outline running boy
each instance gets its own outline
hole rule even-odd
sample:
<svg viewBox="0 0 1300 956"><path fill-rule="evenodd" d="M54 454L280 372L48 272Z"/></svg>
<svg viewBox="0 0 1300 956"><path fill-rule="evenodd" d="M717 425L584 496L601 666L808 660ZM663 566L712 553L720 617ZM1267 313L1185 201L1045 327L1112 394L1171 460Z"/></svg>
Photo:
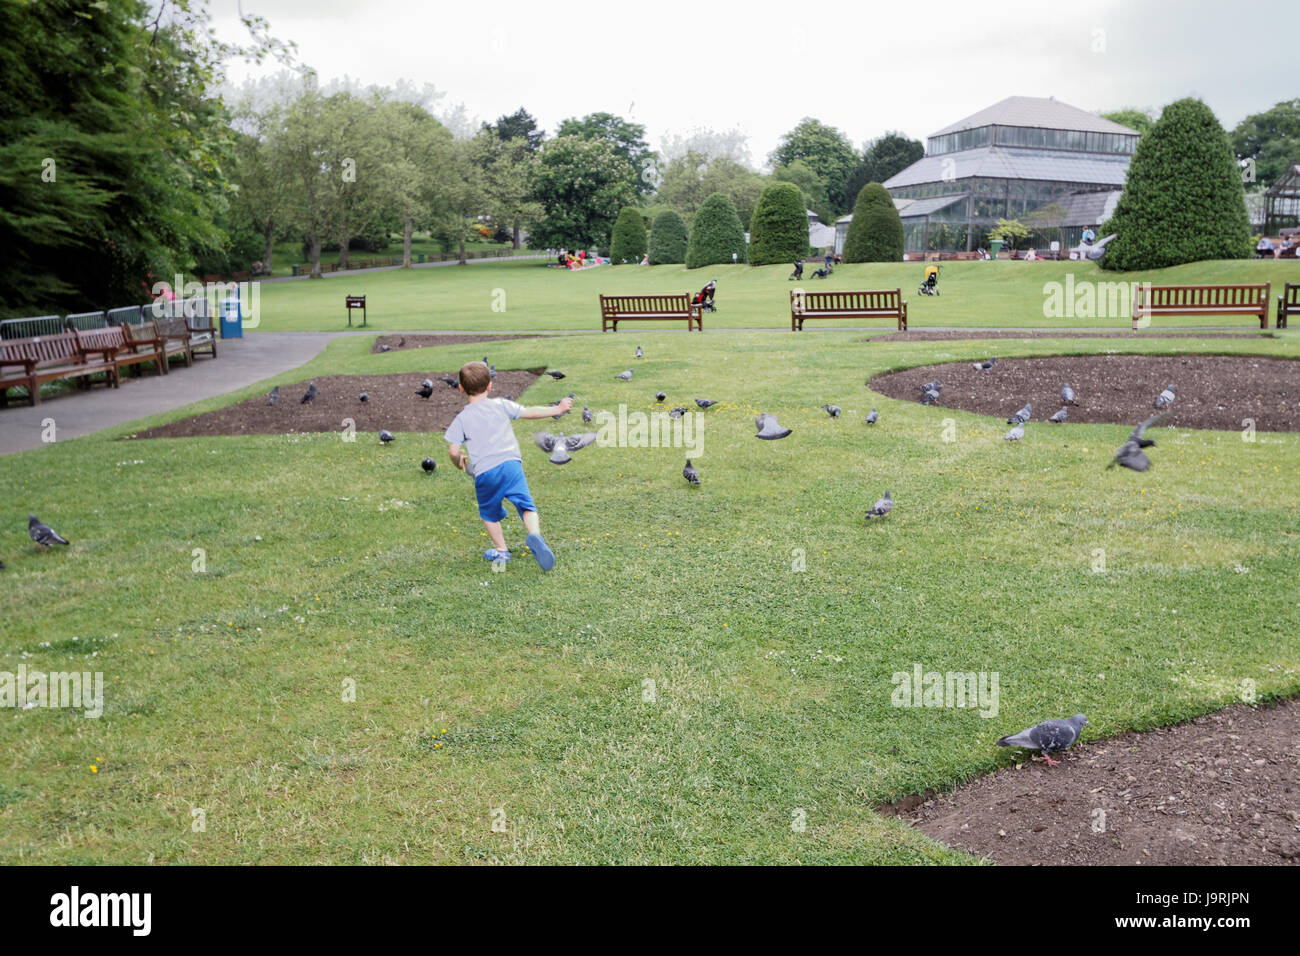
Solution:
<svg viewBox="0 0 1300 956"><path fill-rule="evenodd" d="M540 534L537 509L530 494L522 467L521 451L510 423L516 419L543 419L570 410L573 400L566 397L556 406L525 407L508 399L489 398L492 385L489 367L481 362L470 362L459 370L459 387L469 401L445 431L451 463L474 477L479 512L493 546L483 553L488 561L507 561L511 558L500 523L507 513L504 502L509 501L514 505L527 530L526 543L545 572L554 566L555 556ZM467 442L473 447L474 459L470 464L462 446Z"/></svg>

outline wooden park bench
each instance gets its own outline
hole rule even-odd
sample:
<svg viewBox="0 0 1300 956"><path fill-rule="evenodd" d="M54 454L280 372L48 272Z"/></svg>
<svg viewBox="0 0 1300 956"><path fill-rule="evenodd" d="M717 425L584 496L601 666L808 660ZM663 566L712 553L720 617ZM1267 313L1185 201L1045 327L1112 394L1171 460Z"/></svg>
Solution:
<svg viewBox="0 0 1300 956"><path fill-rule="evenodd" d="M164 310L173 314L153 315L158 330L162 337L180 345L184 352L187 366L192 366L194 357L198 352L209 352L213 358L217 358L216 331L212 325L210 315L187 316L175 313L179 310L170 307ZM146 306L145 315L150 315L150 310Z"/></svg>
<svg viewBox="0 0 1300 956"><path fill-rule="evenodd" d="M1300 284L1286 283L1284 287L1284 293L1278 297L1275 328L1281 329L1288 327L1288 317L1292 314L1300 315Z"/></svg>
<svg viewBox="0 0 1300 956"><path fill-rule="evenodd" d="M892 318L897 320L898 331L907 331L907 303L901 296L901 290L852 291L842 292L809 292L796 289L790 291L791 319L791 331L802 331L805 319L854 318Z"/></svg>
<svg viewBox="0 0 1300 956"><path fill-rule="evenodd" d="M1214 285L1192 286L1154 286L1134 283L1132 330L1139 328L1139 320L1160 315L1208 316L1213 315L1258 317L1261 329L1267 329L1270 284Z"/></svg>
<svg viewBox="0 0 1300 956"><path fill-rule="evenodd" d="M7 405L9 388L25 387L32 406L40 405L40 388L43 383L64 379L77 379L79 387L88 387L92 375L104 373L106 384L118 388L118 367L114 359L121 342L121 332L117 329L118 345L90 348L84 345L80 336L87 334L71 330L55 334L0 341L0 405Z"/></svg>
<svg viewBox="0 0 1300 956"><path fill-rule="evenodd" d="M120 326L123 331L127 349L135 353L147 354L151 353L157 361L160 370L164 375L170 371L169 365L172 355L179 355L188 367L192 366L193 357L186 343L186 336L164 336L155 319L146 319L138 324L124 323Z"/></svg>
<svg viewBox="0 0 1300 956"><path fill-rule="evenodd" d="M602 319L602 332L612 330L617 331L619 321L686 321L688 330L702 330L702 318L700 306L692 304L690 294L602 296L600 300Z"/></svg>
<svg viewBox="0 0 1300 956"><path fill-rule="evenodd" d="M153 362L160 375L165 374L165 363L161 349L153 346L141 349L133 348L129 342L125 326L111 326L89 330L74 330L82 352L93 359L112 364L115 368L113 387L117 387L117 377L121 368L129 368L134 375L139 373L138 365L148 362Z"/></svg>

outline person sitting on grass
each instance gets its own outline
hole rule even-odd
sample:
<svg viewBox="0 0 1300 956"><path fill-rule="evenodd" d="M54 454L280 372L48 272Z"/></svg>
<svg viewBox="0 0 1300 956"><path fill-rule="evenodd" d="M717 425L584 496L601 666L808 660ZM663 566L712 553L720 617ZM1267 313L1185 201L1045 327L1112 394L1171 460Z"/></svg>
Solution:
<svg viewBox="0 0 1300 956"><path fill-rule="evenodd" d="M527 531L526 542L544 572L554 567L555 555L540 534L538 514L524 475L520 448L511 425L512 420L549 418L570 411L574 399L565 397L557 406L525 407L511 400L490 398L492 383L489 367L481 362L471 362L460 368L458 388L467 396L468 402L444 432L453 466L473 476L479 512L493 546L483 553L488 561L509 561L511 557L500 522L508 514L504 502L509 501L514 505ZM475 456L472 465L461 446L468 442Z"/></svg>

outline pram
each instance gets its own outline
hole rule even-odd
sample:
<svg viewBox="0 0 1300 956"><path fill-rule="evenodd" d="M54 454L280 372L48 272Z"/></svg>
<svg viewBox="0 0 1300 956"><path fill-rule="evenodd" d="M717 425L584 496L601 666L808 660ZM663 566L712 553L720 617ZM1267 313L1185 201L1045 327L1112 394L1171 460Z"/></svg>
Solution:
<svg viewBox="0 0 1300 956"><path fill-rule="evenodd" d="M803 271L803 261L796 261L794 264L794 270L789 278L790 281L794 281L802 279Z"/></svg>
<svg viewBox="0 0 1300 956"><path fill-rule="evenodd" d="M918 288L918 295L939 295L938 284L938 278L942 267L936 264L926 265L924 280Z"/></svg>
<svg viewBox="0 0 1300 956"><path fill-rule="evenodd" d="M814 271L811 278L819 279L823 279L833 274L834 270L831 264L827 263L825 266Z"/></svg>
<svg viewBox="0 0 1300 956"><path fill-rule="evenodd" d="M710 280L703 289L694 296L691 304L700 306L702 312L716 312L716 307L714 302L714 298L716 286L716 280Z"/></svg>

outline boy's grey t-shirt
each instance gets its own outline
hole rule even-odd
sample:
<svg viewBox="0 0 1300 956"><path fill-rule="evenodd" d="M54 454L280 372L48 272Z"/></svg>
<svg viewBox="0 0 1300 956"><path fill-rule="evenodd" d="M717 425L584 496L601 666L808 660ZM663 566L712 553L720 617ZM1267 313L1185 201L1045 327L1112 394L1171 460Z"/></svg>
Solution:
<svg viewBox="0 0 1300 956"><path fill-rule="evenodd" d="M466 470L472 475L480 475L507 461L522 459L519 445L513 431L511 422L519 418L524 408L521 404L502 398L488 398L481 401L469 403L458 414L446 430L444 437L450 443L467 445L471 456Z"/></svg>

